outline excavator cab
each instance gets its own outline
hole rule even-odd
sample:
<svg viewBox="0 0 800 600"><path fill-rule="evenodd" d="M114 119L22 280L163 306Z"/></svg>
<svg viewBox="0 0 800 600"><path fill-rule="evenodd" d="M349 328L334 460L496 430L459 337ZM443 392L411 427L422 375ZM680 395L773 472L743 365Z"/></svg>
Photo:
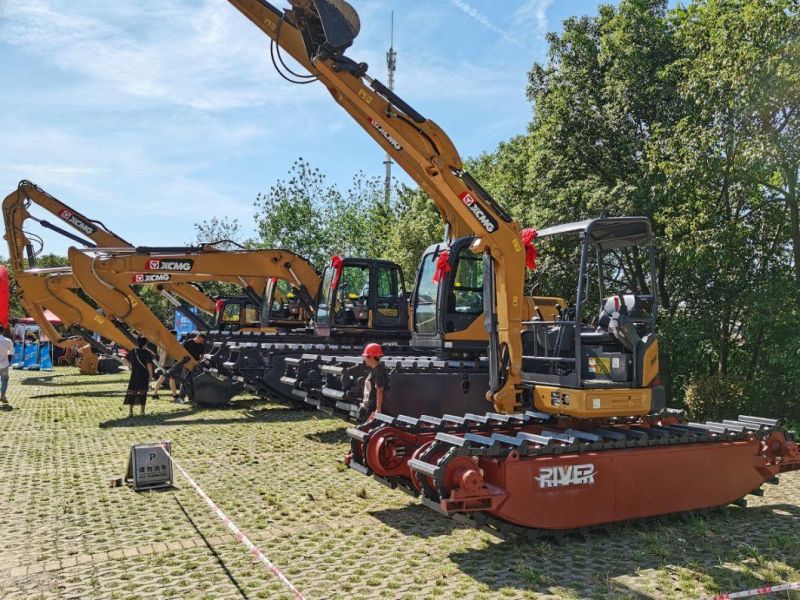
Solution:
<svg viewBox="0 0 800 600"><path fill-rule="evenodd" d="M259 307L254 304L248 297L242 296L225 296L220 298L223 302L221 308L215 316L215 322L213 328L222 331L234 332L244 328L259 327Z"/></svg>
<svg viewBox="0 0 800 600"><path fill-rule="evenodd" d="M360 258L335 258L323 273L322 282L318 295L315 319L315 333L324 336L367 336L378 329L383 333L395 331L400 335L408 335L408 316L406 292L402 271L398 265L390 261Z"/></svg>
<svg viewBox="0 0 800 600"><path fill-rule="evenodd" d="M287 329L296 329L305 328L312 315L311 310L302 300L302 294L287 281L279 278L271 278L267 284L265 294L265 300L262 307L261 323L266 326Z"/></svg>
<svg viewBox="0 0 800 600"><path fill-rule="evenodd" d="M413 321L412 342L413 347L435 349L449 354L476 355L486 352L487 337L483 321L483 260L481 255L473 253L470 249L474 236L453 240L450 244L442 243L431 246L424 252L421 260L412 302Z"/></svg>
<svg viewBox="0 0 800 600"><path fill-rule="evenodd" d="M526 320L523 335L523 382L534 390L534 405L548 412L563 412L577 417L604 416L602 412L625 403L635 414L646 414L664 406L664 391L659 379L658 341L655 329L658 306L654 254L650 221L644 217L598 218L597 219L555 226L539 231L537 241L540 253L546 255L549 241L562 242L565 236L580 237L580 256L574 302L562 308L558 318Z"/></svg>

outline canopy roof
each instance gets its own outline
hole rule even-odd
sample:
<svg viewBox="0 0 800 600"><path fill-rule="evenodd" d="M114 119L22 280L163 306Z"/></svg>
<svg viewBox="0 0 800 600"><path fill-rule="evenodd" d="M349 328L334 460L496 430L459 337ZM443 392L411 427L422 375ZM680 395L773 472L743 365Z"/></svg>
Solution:
<svg viewBox="0 0 800 600"><path fill-rule="evenodd" d="M50 324L57 326L59 326L63 324L62 320L48 309L44 309L44 313L45 317ZM22 318L14 320L16 323L20 323L26 325L32 325L37 323L31 316Z"/></svg>
<svg viewBox="0 0 800 600"><path fill-rule="evenodd" d="M538 231L538 238L556 235L582 233L589 236L590 241L602 250L635 246L649 242L651 235L650 221L645 217L616 217L612 218L601 218L569 223L549 227Z"/></svg>

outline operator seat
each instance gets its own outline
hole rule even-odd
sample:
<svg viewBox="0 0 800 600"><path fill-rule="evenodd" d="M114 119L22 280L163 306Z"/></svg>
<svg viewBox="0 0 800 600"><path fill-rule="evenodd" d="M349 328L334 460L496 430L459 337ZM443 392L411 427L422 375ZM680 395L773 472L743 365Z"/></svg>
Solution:
<svg viewBox="0 0 800 600"><path fill-rule="evenodd" d="M629 316L633 317L640 316L641 310L640 304L636 295L630 294L616 295L610 296L601 300L601 309L598 318L598 327L607 331L609 324L615 313L617 313L621 316Z"/></svg>

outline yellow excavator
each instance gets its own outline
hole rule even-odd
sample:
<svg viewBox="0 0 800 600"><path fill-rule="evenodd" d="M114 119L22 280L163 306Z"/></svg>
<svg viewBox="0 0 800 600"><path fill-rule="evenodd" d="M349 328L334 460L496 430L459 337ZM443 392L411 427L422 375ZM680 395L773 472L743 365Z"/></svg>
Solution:
<svg viewBox="0 0 800 600"><path fill-rule="evenodd" d="M345 55L361 29L357 13L345 0L290 0L291 7L283 12L264 0L228 0L270 38L272 62L286 78L301 83L320 81L335 99L435 202L448 226L446 245L471 237L467 248L483 267L470 291L481 292L484 326L488 335L488 381L484 391L494 410L483 414L398 416L373 415L369 422L348 431L353 447L346 460L351 467L422 496L424 503L435 510L502 534L561 530L724 505L738 500L781 472L800 469L800 450L790 435L780 429L776 420L747 416L722 422L688 423L666 410L658 376L657 301L655 290L625 295L599 285L593 296L589 267L594 259L598 281L606 281L602 267L614 269L617 252L645 250L652 275L653 255L649 222L642 218L597 219L545 228L542 239L575 235L581 250L575 303L560 307L558 318L523 319L525 265L533 262L535 232L523 232L509 214L466 172L454 146L445 133L386 86L368 75L368 66ZM453 300L427 282L438 283L453 265L450 251L441 247L419 271L413 308L415 334L446 345L451 323L442 320ZM409 377L405 388L389 390L397 403L412 405L431 380L424 369ZM462 404L463 390L444 387L436 391L455 408ZM300 74L286 67L281 50L291 56L308 74ZM591 319L588 310L592 298L598 298L599 314Z"/></svg>
<svg viewBox="0 0 800 600"><path fill-rule="evenodd" d="M402 344L409 339L407 300L400 267L392 262L378 259L335 257L322 278L304 258L284 250L223 251L210 247L197 248L151 248L137 251L70 248L69 259L75 276L84 290L116 318L143 333L196 375L203 371L137 296L132 287L146 280L160 283L219 281L237 284L254 296L263 309L258 322L233 332L221 328L210 332L214 345L205 365L204 377L194 377L195 400L207 406L225 404L239 387L235 385L219 385L219 381L247 383L253 391L292 400L291 389L281 382L284 357L314 347L324 347L328 350L352 352L360 348L364 340L377 340L389 344ZM220 324L224 325L225 311L231 304L223 306ZM212 400L214 392L221 394Z"/></svg>

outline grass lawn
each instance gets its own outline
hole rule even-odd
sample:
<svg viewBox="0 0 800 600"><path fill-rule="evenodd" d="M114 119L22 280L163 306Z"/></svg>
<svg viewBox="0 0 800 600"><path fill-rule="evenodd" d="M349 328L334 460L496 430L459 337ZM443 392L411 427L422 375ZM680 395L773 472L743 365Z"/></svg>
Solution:
<svg viewBox="0 0 800 600"><path fill-rule="evenodd" d="M83 377L69 367L48 374L13 371L9 396L12 410L0 411L0 598L289 598L279 581L246 553L183 479L172 491L139 493L109 486L109 480L123 475L131 443L171 439L175 457L220 506L287 575L308 598L684 598L800 580L800 473L782 476L780 486L764 485L764 497L750 497L748 509L729 507L710 516L612 528L608 531L535 544L508 543L442 518L399 491L393 491L342 466L341 460L348 446L345 421L252 399L242 399L226 410L197 410L162 399L148 402L148 416L128 420L122 402L127 375Z"/></svg>

